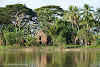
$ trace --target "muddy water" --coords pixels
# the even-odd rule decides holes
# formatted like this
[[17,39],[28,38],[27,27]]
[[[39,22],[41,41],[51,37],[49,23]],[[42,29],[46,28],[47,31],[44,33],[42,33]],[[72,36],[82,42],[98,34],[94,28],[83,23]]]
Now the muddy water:
[[100,49],[67,49],[62,51],[61,49],[61,51],[59,50],[60,51],[48,50],[32,49],[0,49],[0,67],[100,67]]

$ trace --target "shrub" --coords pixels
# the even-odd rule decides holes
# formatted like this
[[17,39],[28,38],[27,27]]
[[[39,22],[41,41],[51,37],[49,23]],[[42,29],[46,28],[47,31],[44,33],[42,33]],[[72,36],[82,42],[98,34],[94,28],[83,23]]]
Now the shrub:
[[100,45],[100,39],[99,39],[97,40],[96,41],[96,45]]
[[6,41],[6,45],[12,45],[16,43],[18,44],[22,44],[21,43],[24,38],[24,36],[23,32],[16,32],[18,33],[14,32],[4,32],[4,37]]
[[38,46],[39,44],[36,40],[36,38],[28,36],[26,40],[25,46]]

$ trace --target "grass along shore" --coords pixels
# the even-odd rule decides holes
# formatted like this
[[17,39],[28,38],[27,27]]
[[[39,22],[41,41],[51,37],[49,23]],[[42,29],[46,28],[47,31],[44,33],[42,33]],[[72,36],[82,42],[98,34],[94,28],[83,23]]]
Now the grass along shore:
[[72,45],[60,46],[14,46],[8,45],[10,46],[0,46],[0,49],[5,48],[31,48],[38,47],[42,49],[47,48],[53,49],[52,48],[54,49],[55,48],[67,49],[74,48],[100,48],[100,45],[92,45],[86,46],[76,45]]

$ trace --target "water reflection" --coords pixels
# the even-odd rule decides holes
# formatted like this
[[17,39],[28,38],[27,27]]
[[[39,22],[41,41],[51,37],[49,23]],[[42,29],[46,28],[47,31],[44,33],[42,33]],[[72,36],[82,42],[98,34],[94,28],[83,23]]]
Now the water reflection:
[[73,51],[75,50],[71,51],[46,51],[48,50],[42,51],[38,50],[28,51],[28,52],[17,49],[16,50],[14,49],[3,49],[5,50],[0,50],[0,67],[99,67],[100,65],[100,49],[82,49],[79,51]]

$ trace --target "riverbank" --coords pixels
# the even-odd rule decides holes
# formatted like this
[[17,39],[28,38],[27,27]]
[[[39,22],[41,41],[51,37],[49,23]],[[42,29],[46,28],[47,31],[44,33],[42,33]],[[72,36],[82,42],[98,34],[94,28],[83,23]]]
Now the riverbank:
[[[29,47],[17,46],[18,47],[14,46],[0,46],[0,50],[13,51],[26,52],[36,52],[34,51],[43,52],[50,52],[48,53],[57,52],[71,52],[69,51],[74,52],[78,52],[89,49],[89,50],[97,48],[99,49],[100,47],[99,45],[95,46],[94,45],[90,46],[83,46],[76,48],[77,47],[76,46],[79,46],[77,45],[75,46],[75,45],[74,44],[75,47],[74,48],[66,48],[66,46],[33,46]],[[71,47],[70,45],[69,47]],[[67,47],[68,47],[68,46],[67,45]],[[72,47],[73,47],[73,46],[72,45]]]
[[61,46],[14,46],[8,45],[10,46],[0,46],[0,49],[5,48],[17,49],[18,48],[35,48],[44,49],[45,48],[49,50],[58,48],[62,50],[62,49],[66,49],[77,48],[100,48],[100,45],[94,45],[86,46],[74,45]]

